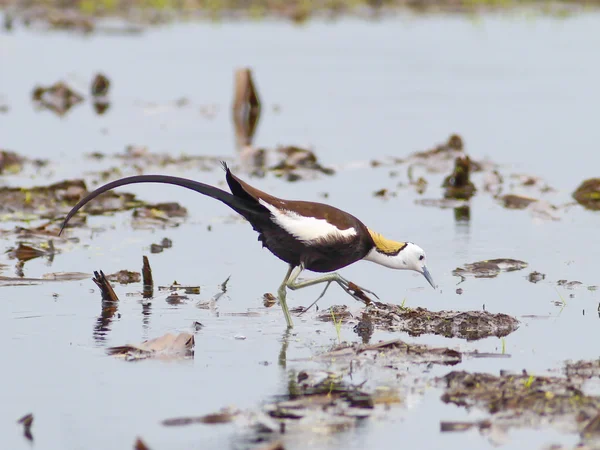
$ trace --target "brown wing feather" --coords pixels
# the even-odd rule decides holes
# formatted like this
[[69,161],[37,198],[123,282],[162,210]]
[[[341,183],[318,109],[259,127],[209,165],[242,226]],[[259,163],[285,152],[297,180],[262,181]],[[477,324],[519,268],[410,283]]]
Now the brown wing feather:
[[[293,211],[305,217],[314,217],[320,219],[324,219],[341,230],[345,230],[353,227],[366,228],[360,220],[350,214],[332,206],[326,204],[314,202],[285,200],[272,196],[250,185],[237,177],[228,170],[227,175],[227,180],[233,194],[237,196],[244,197],[248,195],[252,198],[257,201],[261,200],[280,209],[285,210]],[[239,192],[240,187],[244,194]]]

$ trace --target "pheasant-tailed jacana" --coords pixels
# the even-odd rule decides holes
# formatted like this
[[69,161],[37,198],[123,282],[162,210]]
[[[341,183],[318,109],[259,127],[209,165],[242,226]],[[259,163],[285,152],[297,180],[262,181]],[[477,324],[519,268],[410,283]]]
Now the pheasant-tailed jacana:
[[[414,243],[392,241],[369,229],[356,217],[337,208],[321,203],[279,199],[255,188],[237,178],[223,162],[227,183],[232,193],[206,184],[187,179],[161,175],[147,175],[133,176],[114,181],[100,187],[80,200],[67,215],[61,228],[61,232],[74,214],[87,203],[102,193],[121,186],[136,183],[165,183],[184,187],[221,201],[245,218],[259,234],[258,238],[267,249],[290,266],[278,291],[278,295],[288,327],[293,326],[286,300],[286,287],[294,290],[322,283],[327,283],[319,298],[323,296],[330,284],[335,281],[345,292],[360,300],[357,289],[370,293],[372,292],[354,285],[334,271],[360,260],[367,260],[393,269],[412,270],[421,273],[435,289],[434,282],[426,266],[425,252]],[[305,269],[316,272],[332,272],[310,280],[297,281],[298,276]]]

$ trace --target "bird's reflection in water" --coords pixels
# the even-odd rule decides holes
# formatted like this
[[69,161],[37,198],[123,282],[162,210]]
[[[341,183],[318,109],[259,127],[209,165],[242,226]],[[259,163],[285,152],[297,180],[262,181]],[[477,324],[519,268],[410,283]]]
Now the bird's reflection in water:
[[279,355],[278,362],[279,366],[283,369],[285,369],[287,365],[287,352],[289,344],[290,332],[290,328],[286,328],[281,340],[282,343]]

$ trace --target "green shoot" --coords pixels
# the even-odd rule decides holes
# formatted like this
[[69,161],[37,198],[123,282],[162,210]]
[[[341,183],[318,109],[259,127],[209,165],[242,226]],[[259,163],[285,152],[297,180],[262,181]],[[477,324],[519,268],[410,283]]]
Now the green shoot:
[[526,388],[530,388],[532,386],[534,379],[535,379],[533,375],[530,375],[528,379],[525,383],[525,386]]
[[567,303],[563,297],[560,293],[558,289],[555,286],[555,289],[562,303],[563,307],[567,305]]

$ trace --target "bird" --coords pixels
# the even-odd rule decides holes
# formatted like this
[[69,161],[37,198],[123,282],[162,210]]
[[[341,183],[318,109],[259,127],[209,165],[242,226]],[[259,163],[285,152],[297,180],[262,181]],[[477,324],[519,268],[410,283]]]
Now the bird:
[[[86,204],[104,192],[126,185],[138,183],[160,183],[180,186],[220,201],[245,218],[258,234],[258,239],[270,252],[288,265],[288,270],[277,292],[288,328],[292,328],[293,324],[286,298],[287,289],[294,290],[325,283],[325,287],[317,300],[324,295],[331,283],[337,283],[346,293],[359,300],[364,300],[364,292],[375,294],[345,279],[336,271],[361,260],[370,261],[389,268],[414,271],[422,274],[432,287],[437,289],[426,263],[426,254],[422,248],[411,242],[390,240],[369,228],[353,215],[330,205],[310,201],[286,200],[268,194],[250,185],[233,174],[225,162],[221,162],[227,184],[231,192],[193,180],[165,175],[136,175],[109,182],[83,197],[68,213],[59,232],[61,234],[71,218]],[[305,270],[324,274],[311,279],[299,281],[298,277]]]

